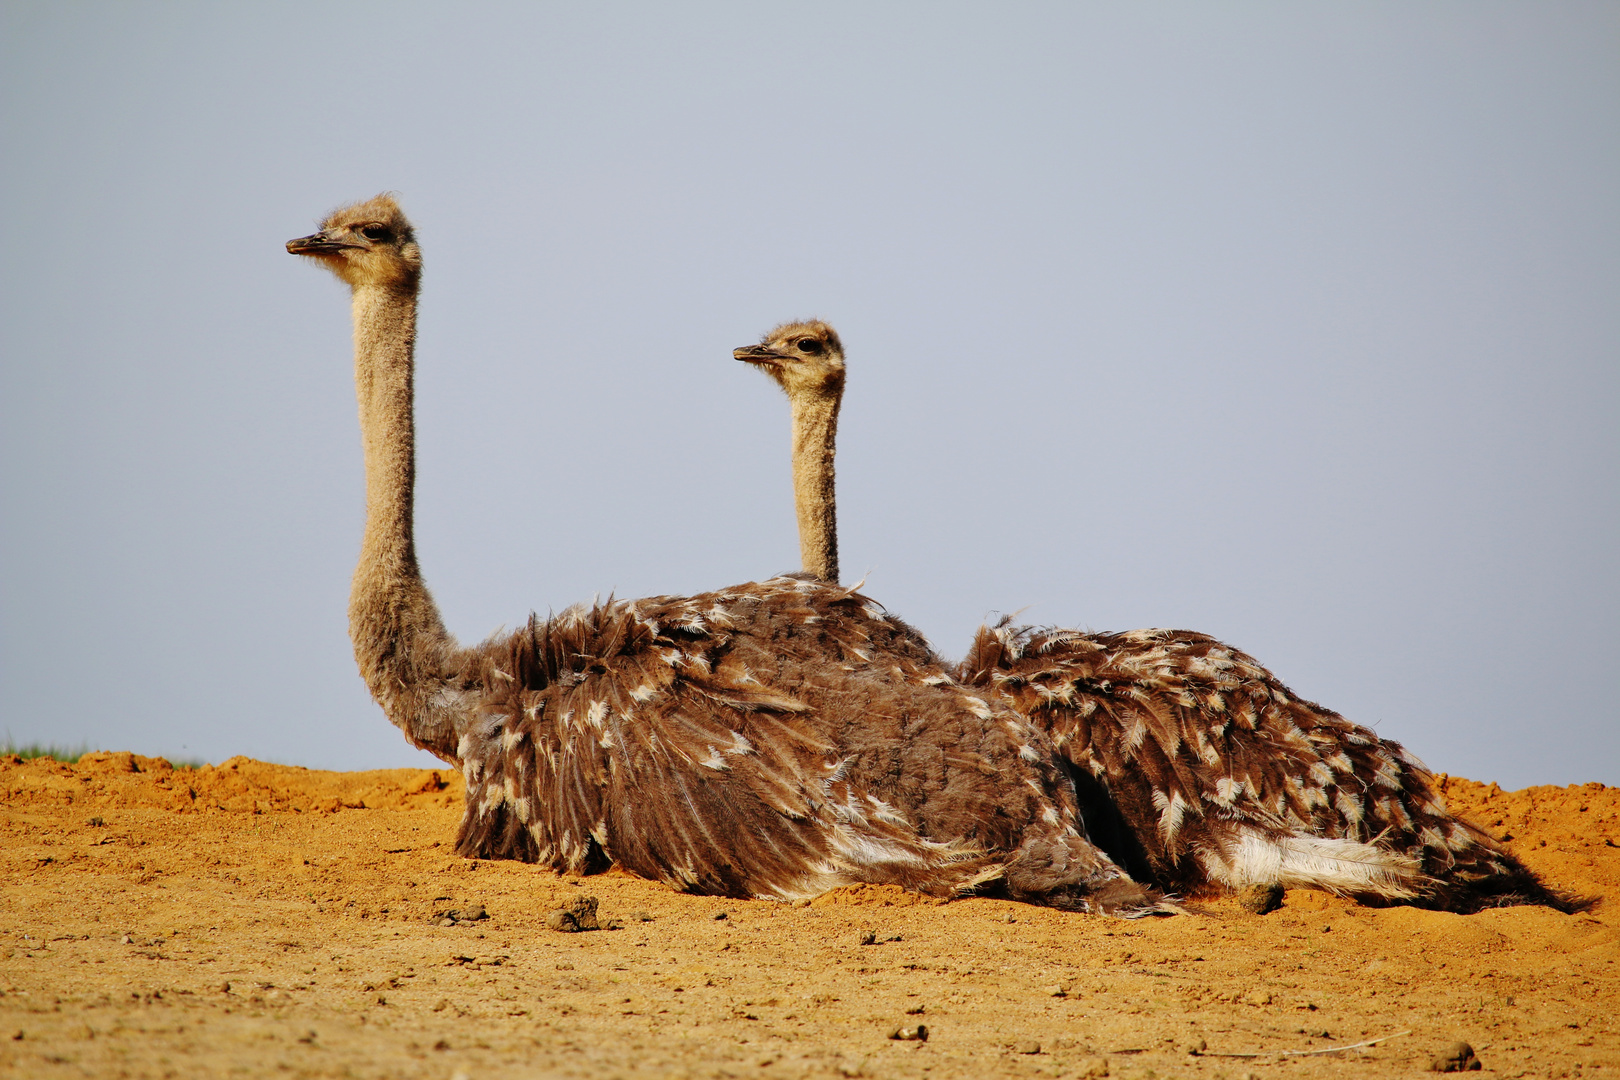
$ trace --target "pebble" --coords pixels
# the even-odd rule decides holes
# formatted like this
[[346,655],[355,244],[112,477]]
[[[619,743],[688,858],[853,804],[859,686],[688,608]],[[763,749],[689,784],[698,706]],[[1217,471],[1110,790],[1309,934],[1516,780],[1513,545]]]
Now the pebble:
[[1238,898],[1239,907],[1258,915],[1264,915],[1281,907],[1284,895],[1283,886],[1276,884],[1254,885],[1243,891]]
[[1044,992],[1049,996],[1054,997],[1063,997],[1067,996],[1068,992],[1066,988],[1059,984],[1053,984],[1044,988]]
[[1033,1055],[1041,1053],[1041,1046],[1038,1042],[1032,1041],[1025,1041],[1016,1044],[1014,1048],[1016,1053],[1027,1055]]
[[1444,1052],[1435,1056],[1430,1063],[1430,1071],[1439,1072],[1456,1072],[1481,1070],[1483,1066],[1470,1044],[1459,1041],[1454,1043]]
[[868,930],[860,933],[858,944],[863,946],[876,944],[876,932]]
[[892,1040],[926,1042],[929,1036],[928,1028],[924,1025],[920,1024],[913,1027],[901,1027],[893,1030],[888,1037]]
[[1082,1062],[1076,1075],[1083,1080],[1098,1080],[1109,1076],[1109,1068],[1107,1060],[1102,1058],[1092,1058]]
[[583,896],[576,899],[566,908],[555,910],[549,913],[546,918],[546,925],[554,931],[569,933],[600,930],[597,912],[599,902],[595,896]]
[[1191,1056],[1197,1056],[1203,1054],[1207,1049],[1207,1041],[1199,1037],[1184,1045],[1183,1049],[1185,1053]]
[[454,909],[443,912],[437,924],[443,927],[451,927],[456,925],[460,922],[470,922],[483,920],[489,917],[485,908],[481,905],[472,905],[464,909]]
[[920,1015],[926,1012],[926,1006],[922,1004],[920,1004],[910,1007],[905,1010],[906,1015]]
[[721,911],[714,914],[712,917],[715,921],[727,920],[729,917],[729,913],[725,911]]

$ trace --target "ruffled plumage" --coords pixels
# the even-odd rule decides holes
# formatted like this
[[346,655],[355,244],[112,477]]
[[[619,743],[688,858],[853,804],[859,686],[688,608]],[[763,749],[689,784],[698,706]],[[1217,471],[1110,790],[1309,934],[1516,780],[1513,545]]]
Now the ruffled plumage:
[[482,715],[466,725],[458,750],[467,781],[467,811],[457,844],[462,855],[539,862],[564,872],[587,873],[612,864],[683,890],[717,895],[798,898],[851,882],[893,883],[939,896],[993,888],[1015,897],[1070,908],[1142,907],[1154,902],[1083,836],[1071,786],[1044,734],[1006,706],[955,683],[919,636],[863,595],[813,581],[780,578],[687,598],[662,597],[576,608],[479,647]]
[[1405,748],[1296,695],[1247,654],[1192,630],[1154,630],[1108,633],[1012,626],[982,627],[968,655],[954,673],[963,683],[1000,696],[1047,733],[1072,767],[1092,836],[1140,879],[1186,893],[1257,884],[1316,887],[1374,902],[1401,901],[1459,911],[1519,903],[1541,903],[1571,911],[1581,903],[1551,891],[1484,831],[1448,813],[1434,776]]

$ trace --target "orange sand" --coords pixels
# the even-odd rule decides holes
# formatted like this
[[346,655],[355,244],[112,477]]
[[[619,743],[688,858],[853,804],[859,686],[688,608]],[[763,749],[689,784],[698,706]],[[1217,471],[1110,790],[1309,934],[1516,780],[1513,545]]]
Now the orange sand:
[[[577,881],[521,864],[466,862],[451,855],[461,784],[453,771],[319,772],[240,759],[197,770],[172,770],[164,760],[101,752],[74,765],[0,758],[4,883],[0,888],[0,1075],[35,1077],[615,1077],[619,1076],[762,1077],[1381,1077],[1415,1075],[1454,1040],[1471,1042],[1490,1076],[1620,1076],[1620,847],[1620,790],[1599,785],[1510,791],[1455,778],[1445,784],[1450,805],[1487,827],[1554,885],[1605,899],[1588,915],[1519,907],[1466,917],[1407,909],[1367,909],[1317,893],[1290,892],[1281,911],[1255,917],[1224,901],[1195,916],[1128,922],[981,899],[936,904],[885,886],[843,890],[803,907],[687,896],[616,873]],[[546,913],[588,893],[620,928],[571,935],[546,929]],[[442,926],[443,911],[485,906],[489,918]],[[1311,1056],[1281,1052],[1322,1050],[1410,1031],[1364,1048]],[[926,1025],[927,1042],[890,1040],[897,1027]]]

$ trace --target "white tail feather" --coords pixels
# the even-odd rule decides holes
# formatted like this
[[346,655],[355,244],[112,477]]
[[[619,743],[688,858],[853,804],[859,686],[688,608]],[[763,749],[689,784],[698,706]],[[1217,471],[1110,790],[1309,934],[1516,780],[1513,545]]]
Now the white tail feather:
[[1286,887],[1310,887],[1342,895],[1375,895],[1391,899],[1408,899],[1421,895],[1427,880],[1415,858],[1354,840],[1292,835],[1272,839],[1253,829],[1238,827],[1218,841],[1218,849],[1203,848],[1197,856],[1211,879],[1233,888],[1274,884]]

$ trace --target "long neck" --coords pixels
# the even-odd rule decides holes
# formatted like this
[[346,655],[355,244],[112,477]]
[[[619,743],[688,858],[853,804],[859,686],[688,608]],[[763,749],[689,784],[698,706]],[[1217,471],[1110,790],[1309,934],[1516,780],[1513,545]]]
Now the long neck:
[[836,394],[792,399],[792,453],[795,500],[801,550],[802,570],[830,583],[837,583],[838,573],[834,464],[838,403]]
[[467,687],[457,686],[458,650],[422,580],[415,554],[413,528],[414,448],[413,385],[416,291],[413,283],[407,287],[358,286],[353,295],[356,385],[365,464],[367,511],[360,561],[353,577],[349,611],[351,638],[360,672],[387,716],[414,744],[453,762]]

